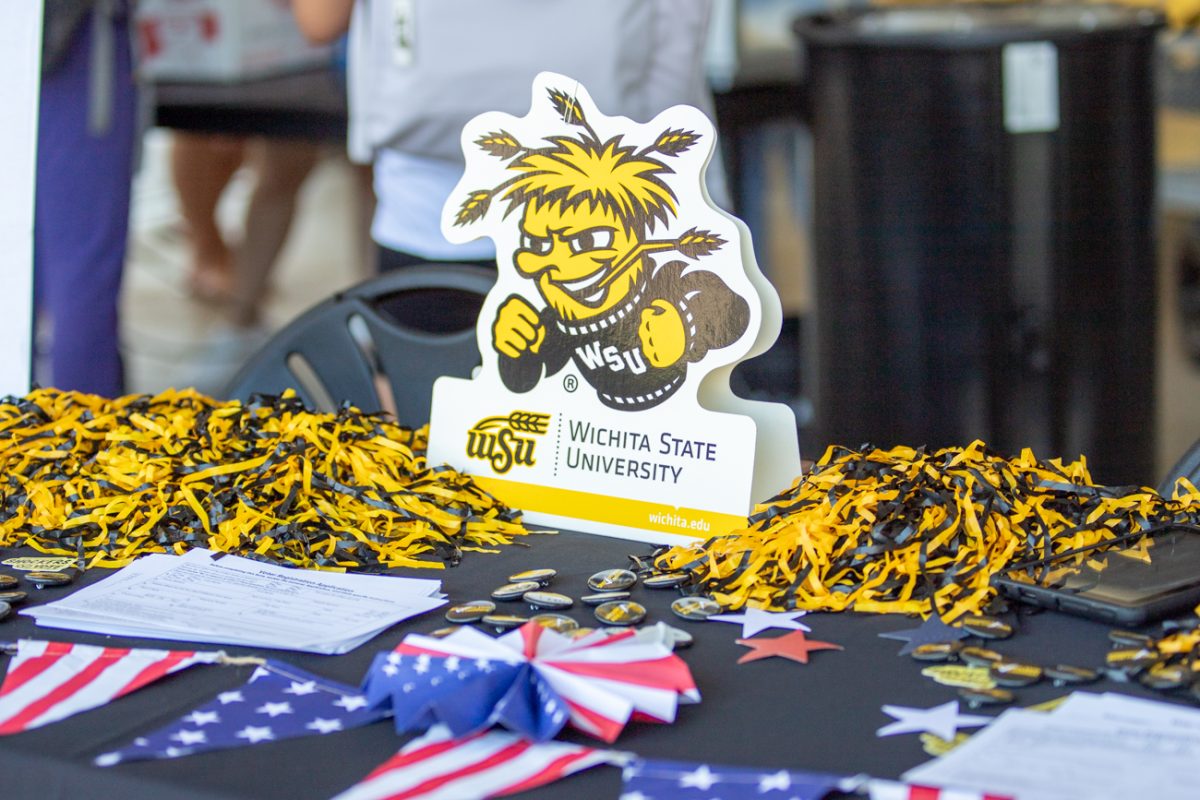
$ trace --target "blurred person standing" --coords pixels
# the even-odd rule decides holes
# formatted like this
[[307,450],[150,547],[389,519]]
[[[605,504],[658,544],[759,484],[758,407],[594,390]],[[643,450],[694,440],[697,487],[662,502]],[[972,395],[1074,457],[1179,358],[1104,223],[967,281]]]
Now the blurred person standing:
[[64,390],[76,390],[114,397],[124,392],[123,368],[118,337],[118,301],[125,260],[138,114],[130,28],[132,0],[46,0],[39,116],[34,235],[35,316],[39,330],[49,334],[45,375],[38,378]]
[[707,0],[342,0],[292,0],[300,28],[314,41],[330,41],[349,29],[349,147],[352,160],[374,164],[377,204],[372,229],[382,271],[427,261],[495,262],[494,247],[488,238],[456,246],[441,235],[441,208],[465,168],[459,137],[464,124],[480,112],[496,110],[521,115],[528,112],[532,79],[544,69],[579,79],[605,114],[621,114],[643,123],[672,104],[692,104],[713,115],[704,70],[704,47],[710,4]]
[[[191,295],[200,300],[227,306],[233,323],[239,328],[248,329],[258,326],[262,303],[267,293],[270,276],[288,237],[296,210],[300,189],[319,159],[321,148],[318,142],[298,139],[175,131],[172,135],[171,172],[191,246],[187,283]],[[243,166],[253,172],[253,187],[247,205],[241,240],[231,247],[217,225],[217,204],[235,172]]]

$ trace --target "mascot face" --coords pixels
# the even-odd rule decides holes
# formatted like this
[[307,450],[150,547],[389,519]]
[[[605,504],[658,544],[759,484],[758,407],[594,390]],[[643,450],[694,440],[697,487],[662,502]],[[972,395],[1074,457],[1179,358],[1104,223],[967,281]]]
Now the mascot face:
[[613,268],[638,245],[638,240],[608,207],[603,206],[591,207],[585,202],[564,210],[560,204],[533,201],[526,205],[521,225],[521,247],[515,254],[514,262],[520,273],[536,282],[541,296],[565,320],[587,319],[604,314],[624,300],[641,278],[641,260],[618,273]]

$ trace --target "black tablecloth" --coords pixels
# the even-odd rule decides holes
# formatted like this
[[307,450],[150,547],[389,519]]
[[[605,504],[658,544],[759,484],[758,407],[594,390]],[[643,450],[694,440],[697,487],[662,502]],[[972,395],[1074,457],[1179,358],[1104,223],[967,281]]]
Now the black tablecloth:
[[[775,657],[738,666],[740,628],[729,623],[686,623],[668,610],[675,593],[637,587],[634,597],[650,609],[649,622],[662,620],[694,633],[695,646],[680,653],[692,670],[703,697],[701,704],[682,706],[675,724],[632,723],[614,746],[646,757],[893,777],[927,759],[915,734],[877,738],[874,731],[891,720],[879,708],[886,703],[927,708],[954,698],[955,692],[920,675],[921,664],[897,655],[902,643],[877,637],[879,633],[915,627],[914,621],[905,617],[849,614],[812,614],[804,619],[813,629],[809,637],[841,644],[845,651],[814,652],[808,666]],[[220,692],[242,685],[253,667],[213,667],[188,669],[103,707],[27,733],[0,738],[0,792],[9,797],[236,798],[328,798],[352,785],[395,752],[403,742],[389,721],[342,733],[264,744],[170,760],[130,763],[104,769],[90,766],[92,758],[171,721]],[[467,553],[460,567],[439,571],[409,571],[413,577],[440,577],[452,603],[486,596],[510,574],[526,568],[551,567],[560,571],[552,589],[577,597],[587,593],[585,579],[600,569],[627,566],[626,554],[647,552],[645,544],[562,532],[528,537],[528,546],[508,546],[497,554]],[[1044,664],[1101,665],[1108,647],[1106,626],[1049,613],[1020,617],[1017,636],[991,646],[1012,657]],[[344,683],[358,684],[376,651],[391,648],[409,632],[427,633],[446,624],[438,611],[394,627],[349,655],[327,656],[225,647],[230,654],[266,654]],[[602,766],[521,797],[617,798],[620,794],[620,771]],[[41,629],[23,617],[0,624],[2,638],[33,637],[112,645],[165,647],[162,641],[122,639]],[[1060,696],[1066,691],[1043,683],[1017,692],[1021,706]],[[1152,695],[1142,687],[1104,682],[1088,688]],[[585,625],[591,624],[590,609],[578,604],[568,613]],[[36,592],[33,602],[46,602],[71,589]],[[97,580],[111,573],[92,569],[83,581]],[[585,737],[568,733],[561,738],[597,744]],[[758,636],[777,636],[783,632],[771,629]]]

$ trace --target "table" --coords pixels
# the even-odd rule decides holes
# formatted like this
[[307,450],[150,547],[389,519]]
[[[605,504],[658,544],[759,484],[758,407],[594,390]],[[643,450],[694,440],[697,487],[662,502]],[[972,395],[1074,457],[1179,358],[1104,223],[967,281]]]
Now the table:
[[[776,658],[735,665],[746,649],[735,644],[741,629],[732,624],[685,622],[668,611],[674,591],[654,591],[638,586],[634,597],[648,606],[651,621],[663,620],[694,633],[696,645],[679,653],[690,666],[704,699],[698,705],[682,706],[675,725],[633,723],[613,746],[647,757],[891,777],[927,759],[915,734],[876,739],[874,731],[891,720],[879,708],[886,703],[926,708],[955,698],[954,690],[920,676],[921,663],[896,655],[902,643],[877,637],[879,633],[915,627],[904,617],[848,614],[812,614],[804,620],[814,629],[809,637],[842,644],[845,652],[815,652],[808,666]],[[0,738],[0,765],[5,797],[106,797],[202,800],[221,798],[327,798],[354,784],[404,743],[387,721],[350,731],[168,760],[131,763],[101,770],[90,765],[91,758],[176,718],[219,692],[242,685],[252,667],[210,667],[188,669],[112,704],[27,733]],[[601,569],[626,565],[626,554],[647,552],[644,544],[563,532],[528,537],[528,544],[505,547],[497,554],[467,553],[458,568],[405,574],[441,578],[452,603],[484,597],[513,571],[549,566],[560,571],[552,587],[576,598],[586,593],[585,578]],[[1101,665],[1108,646],[1105,625],[1048,613],[1021,617],[1017,636],[991,646],[1013,657],[1045,664]],[[426,633],[445,625],[438,611],[397,626],[349,654],[337,657],[225,647],[229,653],[266,655],[337,680],[356,685],[376,652],[390,648],[410,632]],[[520,797],[616,799],[620,793],[619,770],[599,767]],[[37,628],[26,618],[2,622],[3,638],[34,637],[113,645],[113,638]],[[1017,691],[1020,705],[1031,705],[1066,693],[1045,683]],[[1087,688],[1161,698],[1137,685],[1103,682]],[[577,604],[568,614],[588,625],[591,609]],[[45,589],[30,601],[53,600],[68,589]],[[120,645],[168,646],[159,641],[121,639]],[[104,577],[109,572],[98,569],[84,576],[84,583]],[[598,744],[585,737],[568,733],[563,739]]]
[[329,66],[318,69],[232,83],[163,82],[154,84],[155,124],[160,126],[202,132],[299,138],[343,142],[346,136],[347,114],[344,81],[340,73]]

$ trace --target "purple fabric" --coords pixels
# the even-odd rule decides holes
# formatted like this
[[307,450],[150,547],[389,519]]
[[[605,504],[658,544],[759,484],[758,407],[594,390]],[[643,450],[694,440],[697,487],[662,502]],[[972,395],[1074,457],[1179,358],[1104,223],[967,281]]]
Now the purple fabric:
[[60,389],[84,391],[113,397],[123,393],[123,368],[118,343],[117,305],[126,250],[136,123],[136,94],[132,76],[131,48],[126,21],[114,22],[116,60],[110,130],[100,137],[88,132],[89,72],[92,36],[90,19],[82,25],[63,64],[41,80],[35,214],[35,300],[38,314],[50,316],[53,331],[49,354],[51,384]]

